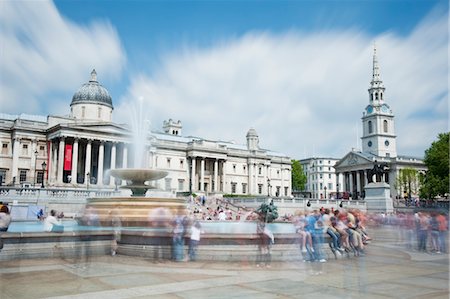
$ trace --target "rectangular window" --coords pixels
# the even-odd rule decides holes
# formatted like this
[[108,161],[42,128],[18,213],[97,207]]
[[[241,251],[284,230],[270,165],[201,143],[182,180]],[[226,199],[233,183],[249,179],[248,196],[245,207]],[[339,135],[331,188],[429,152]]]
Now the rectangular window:
[[179,179],[178,182],[178,189],[179,191],[183,191],[184,189],[184,179]]
[[319,160],[319,164],[322,164],[322,160]]
[[258,194],[262,194],[262,190],[263,186],[262,184],[258,184]]
[[236,187],[237,183],[233,182],[231,182],[231,193],[234,194],[236,193]]
[[331,174],[328,174],[328,178],[331,179]]
[[39,171],[37,172],[36,183],[38,184],[42,184],[44,175],[44,172],[43,171]]
[[321,173],[320,175],[320,179],[323,179],[323,175]]
[[246,183],[242,183],[242,193],[245,194],[247,193],[247,184]]
[[288,187],[284,187],[285,191],[284,189],[284,196],[288,196]]
[[276,189],[276,195],[277,197],[280,196],[280,186],[277,186]]
[[262,169],[263,168],[259,167],[259,175],[263,174],[262,173]]
[[20,169],[19,176],[19,182],[21,183],[26,181],[27,179],[27,170],[22,169],[21,171]]
[[323,185],[324,184],[320,183],[320,189],[318,190],[322,190],[323,189]]
[[328,183],[328,189],[331,190],[333,189],[333,183]]
[[6,180],[6,170],[4,169],[0,169],[0,186],[5,184]]
[[171,178],[166,178],[165,181],[165,190],[167,191],[171,190]]
[[1,154],[6,155],[8,154],[8,143],[3,143],[2,146],[2,150]]
[[23,144],[22,149],[22,155],[27,156],[28,154],[28,144]]

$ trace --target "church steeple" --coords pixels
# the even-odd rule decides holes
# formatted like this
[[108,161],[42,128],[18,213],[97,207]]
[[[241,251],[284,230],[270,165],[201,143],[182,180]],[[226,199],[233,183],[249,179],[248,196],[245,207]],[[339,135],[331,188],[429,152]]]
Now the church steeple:
[[385,88],[381,79],[376,47],[374,45],[373,64],[372,68],[373,70],[372,79],[370,83],[369,92],[369,105],[367,105],[362,118],[363,125],[362,148],[363,152],[370,153],[379,157],[396,157],[396,139],[394,123],[394,115],[388,104],[384,100],[384,94]]
[[373,68],[372,81],[371,79],[369,90],[368,88],[369,94],[369,100],[371,105],[378,106],[382,105],[384,101],[384,94],[385,88],[382,80],[381,79],[380,69],[377,56],[377,50],[375,45],[374,44],[373,64]]

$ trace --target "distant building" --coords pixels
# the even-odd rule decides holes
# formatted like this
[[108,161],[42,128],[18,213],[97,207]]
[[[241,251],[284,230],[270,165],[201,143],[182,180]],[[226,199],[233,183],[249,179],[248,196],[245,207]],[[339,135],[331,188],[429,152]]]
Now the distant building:
[[[90,81],[82,85],[72,98],[70,116],[40,116],[0,114],[0,181],[2,185],[18,186],[22,184],[39,187],[44,181],[45,186],[57,188],[88,188],[111,189],[125,183],[113,179],[107,174],[109,169],[130,167],[134,160],[132,149],[133,144],[130,127],[112,122],[113,105],[111,97],[108,92],[97,80],[95,69],[91,74]],[[170,120],[163,122],[163,132],[149,132],[146,142],[147,147],[143,155],[144,166],[169,171],[169,176],[156,182],[159,188],[171,192],[193,192],[201,194],[222,194],[226,193],[259,195],[286,196],[291,195],[291,161],[288,156],[259,147],[259,136],[253,128],[247,132],[247,145],[242,145],[216,140],[208,140],[198,137],[182,136],[182,122]]]
[[386,101],[385,92],[385,88],[381,77],[376,50],[374,48],[373,63],[373,74],[368,91],[369,93],[369,102],[362,115],[363,135],[361,138],[362,142],[362,151],[352,150],[336,163],[335,167],[338,181],[342,181],[341,190],[350,193],[353,199],[364,197],[364,187],[372,178],[368,178],[368,170],[372,169],[375,161],[382,163],[387,163],[389,170],[384,177],[384,181],[390,185],[392,197],[404,196],[402,186],[398,186],[396,181],[401,169],[408,168],[412,168],[418,171],[426,171],[426,166],[421,158],[399,155],[397,153],[395,128],[394,113]]
[[[311,198],[320,199],[332,199],[336,198],[338,186],[336,180],[335,170],[334,167],[336,162],[340,160],[335,158],[319,157],[309,158],[300,160],[300,163],[305,174],[307,179],[305,189],[302,193]],[[338,183],[342,185],[342,182]]]

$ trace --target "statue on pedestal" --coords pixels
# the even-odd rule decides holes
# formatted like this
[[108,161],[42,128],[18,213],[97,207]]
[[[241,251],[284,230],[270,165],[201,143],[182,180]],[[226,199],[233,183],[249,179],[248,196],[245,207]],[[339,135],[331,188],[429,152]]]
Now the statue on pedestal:
[[[376,161],[375,159],[373,169],[369,170],[368,173],[368,181],[369,183],[376,182],[382,182],[384,174],[389,172],[389,168],[387,163],[378,163],[377,159]],[[374,175],[375,177],[375,182],[374,179]]]

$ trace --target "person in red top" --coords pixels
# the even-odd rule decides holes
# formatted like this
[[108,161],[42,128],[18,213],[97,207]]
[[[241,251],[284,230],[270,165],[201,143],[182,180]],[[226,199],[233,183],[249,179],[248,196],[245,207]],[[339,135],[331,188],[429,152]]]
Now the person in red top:
[[441,253],[447,253],[446,238],[447,233],[448,229],[448,221],[446,216],[444,212],[442,212],[438,214],[436,218],[438,223],[439,235],[439,244],[440,248],[439,248]]

